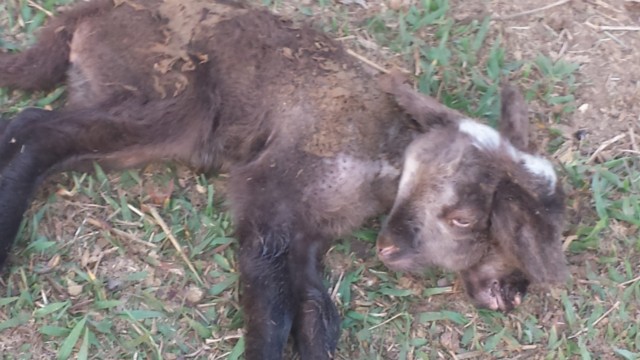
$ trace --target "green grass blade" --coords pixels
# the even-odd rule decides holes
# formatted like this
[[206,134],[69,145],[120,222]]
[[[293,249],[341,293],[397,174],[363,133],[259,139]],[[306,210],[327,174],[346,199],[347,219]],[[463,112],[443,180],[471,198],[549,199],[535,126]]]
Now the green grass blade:
[[76,324],[62,344],[58,352],[57,357],[58,360],[65,360],[69,358],[72,353],[75,346],[79,339],[82,332],[85,328],[87,320],[87,317],[85,316]]

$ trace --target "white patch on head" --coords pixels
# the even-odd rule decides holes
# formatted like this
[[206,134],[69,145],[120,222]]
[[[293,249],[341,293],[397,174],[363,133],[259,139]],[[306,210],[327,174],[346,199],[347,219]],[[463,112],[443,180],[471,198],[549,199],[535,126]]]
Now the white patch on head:
[[534,156],[529,154],[520,152],[520,160],[525,167],[530,173],[543,177],[550,187],[552,192],[554,191],[556,184],[557,178],[553,166],[550,161],[544,158],[538,156]]
[[412,151],[408,151],[405,157],[402,174],[400,179],[397,198],[400,199],[405,198],[411,190],[412,184],[416,178],[418,170],[420,166],[419,162],[416,158]]
[[542,178],[549,184],[551,194],[555,189],[557,179],[556,174],[552,165],[548,160],[542,157],[529,154],[516,149],[508,140],[503,138],[495,129],[470,119],[465,119],[460,122],[459,127],[460,132],[464,133],[471,137],[474,146],[479,149],[490,151],[504,151],[516,162],[524,166],[529,173]]
[[470,119],[463,119],[459,125],[459,130],[468,135],[473,139],[473,145],[480,149],[491,150],[499,149],[501,142],[501,136],[496,130],[486,125],[482,124]]

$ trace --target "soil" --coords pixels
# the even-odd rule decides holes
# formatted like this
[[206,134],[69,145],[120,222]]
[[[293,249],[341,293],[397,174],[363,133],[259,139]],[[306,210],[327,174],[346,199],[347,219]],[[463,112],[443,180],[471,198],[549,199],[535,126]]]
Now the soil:
[[[507,19],[511,15],[543,7],[553,1],[522,1],[497,0],[484,3],[485,11],[505,19],[494,21],[494,28],[503,34],[506,48],[514,57],[532,58],[540,53],[555,59],[580,64],[577,74],[578,87],[575,96],[578,110],[564,119],[568,134],[587,134],[583,140],[587,151],[592,151],[607,141],[621,134],[625,136],[608,148],[612,157],[628,150],[637,152],[638,134],[640,130],[640,55],[640,45],[640,2],[619,0],[603,1],[572,0],[549,9]],[[456,1],[455,7],[464,8],[462,1]]]

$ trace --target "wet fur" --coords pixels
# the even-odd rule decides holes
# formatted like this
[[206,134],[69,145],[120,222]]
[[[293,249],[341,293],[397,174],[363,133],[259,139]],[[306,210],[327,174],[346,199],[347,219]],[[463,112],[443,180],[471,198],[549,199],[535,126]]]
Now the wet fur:
[[[393,255],[409,269],[437,265],[461,272],[470,296],[479,306],[492,307],[499,292],[503,303],[512,305],[514,289],[523,294],[528,281],[548,282],[560,277],[543,269],[564,270],[564,259],[557,243],[559,226],[548,224],[549,203],[561,214],[561,191],[540,199],[534,188],[545,185],[515,163],[510,170],[485,166],[500,161],[505,154],[479,151],[457,127],[462,116],[390,78],[377,83],[329,37],[307,27],[233,1],[130,0],[115,7],[111,0],[97,0],[74,7],[51,20],[41,32],[37,45],[18,54],[0,54],[0,86],[31,90],[51,88],[66,78],[69,88],[69,103],[59,110],[26,109],[5,126],[0,139],[0,263],[4,263],[32,194],[44,177],[58,170],[84,169],[94,161],[107,169],[129,168],[153,161],[178,161],[205,173],[230,172],[229,196],[238,240],[247,359],[280,359],[290,333],[302,359],[331,359],[339,336],[340,318],[322,282],[322,259],[332,239],[348,233],[369,217],[393,209],[377,245],[383,250],[390,242],[431,251],[409,259],[407,250]],[[453,242],[442,221],[425,221],[420,215],[428,213],[442,220],[461,211],[474,212],[477,223]],[[416,162],[413,176],[401,175],[406,156]],[[442,237],[427,241],[414,235],[423,230]],[[505,125],[504,135],[519,128]],[[513,146],[524,147],[526,143],[515,141]],[[501,230],[489,225],[501,222]],[[392,267],[390,257],[381,256]]]

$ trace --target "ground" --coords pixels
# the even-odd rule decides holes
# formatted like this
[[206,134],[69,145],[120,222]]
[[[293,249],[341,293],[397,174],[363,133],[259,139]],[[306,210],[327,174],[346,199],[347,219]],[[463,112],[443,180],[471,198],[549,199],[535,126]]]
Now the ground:
[[[455,359],[530,358],[637,359],[640,346],[640,238],[640,170],[638,166],[640,117],[640,2],[616,0],[562,1],[365,0],[261,0],[261,5],[329,31],[363,60],[387,69],[397,66],[414,75],[418,88],[469,114],[493,124],[497,117],[497,86],[502,80],[516,83],[526,92],[537,140],[556,163],[568,194],[568,218],[564,241],[572,277],[565,286],[534,289],[519,309],[507,315],[475,310],[458,287],[454,274],[433,270],[420,276],[389,272],[377,261],[372,250],[377,221],[336,243],[327,256],[327,283],[344,319],[337,359]],[[35,199],[9,268],[0,277],[0,358],[42,359],[74,357],[104,359],[132,358],[195,359],[242,359],[242,316],[238,304],[235,246],[230,220],[224,212],[224,176],[209,180],[183,169],[155,165],[142,170],[105,175],[98,168],[94,174],[61,174],[48,181]],[[32,40],[34,31],[64,0],[8,0],[0,4],[0,49],[22,48]],[[0,89],[0,112],[10,116],[25,106],[59,107],[64,88],[48,94],[25,94]]]
[[[580,65],[579,70],[576,74],[578,82],[575,93],[577,110],[563,121],[567,134],[582,130],[586,131],[585,141],[588,153],[601,144],[623,133],[626,137],[620,140],[628,145],[632,144],[630,136],[640,130],[640,104],[636,100],[640,94],[640,55],[636,50],[640,45],[640,1],[568,1],[567,4],[545,11],[496,22],[498,30],[505,35],[505,47],[517,57],[535,57],[538,53],[545,54],[554,60],[559,59]],[[487,5],[487,11],[504,17],[525,10],[524,1],[495,1]],[[609,156],[620,155],[620,151],[639,149],[617,144]],[[625,27],[635,28],[635,31],[616,31]]]

